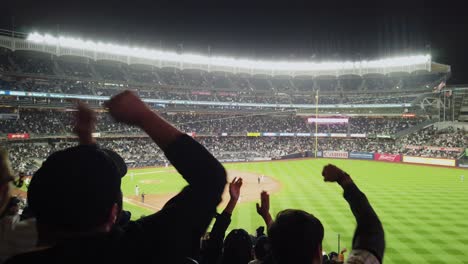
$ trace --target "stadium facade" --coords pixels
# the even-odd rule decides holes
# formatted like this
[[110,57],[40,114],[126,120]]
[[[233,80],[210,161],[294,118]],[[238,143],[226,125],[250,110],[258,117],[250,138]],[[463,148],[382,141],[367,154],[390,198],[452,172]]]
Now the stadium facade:
[[[450,66],[434,62],[429,55],[420,55],[351,62],[267,61],[189,54],[130,47],[36,33],[26,34],[0,34],[0,117],[4,127],[0,132],[2,140],[15,152],[33,145],[44,147],[45,154],[75,142],[68,122],[74,99],[85,100],[93,107],[102,111],[101,104],[111,96],[125,89],[133,89],[148,103],[185,131],[200,139],[213,152],[224,161],[257,160],[278,158],[312,156],[405,161],[416,163],[432,162],[438,165],[465,165],[466,125],[451,122],[468,120],[468,89],[461,87],[447,87],[446,83],[450,76]],[[137,142],[143,135],[139,132],[112,123],[102,112],[99,119],[105,124],[98,128],[97,135],[103,143],[127,153],[126,160],[139,166],[151,166],[164,162],[162,154],[156,150],[144,154],[145,146]],[[18,161],[20,169],[31,170],[41,157],[26,156]],[[309,116],[323,119],[350,118],[346,124],[307,122]],[[454,135],[461,136],[461,140],[449,145],[439,145]],[[415,140],[422,136],[428,136],[424,141]],[[429,159],[451,160],[446,162]],[[50,123],[46,129],[40,127]]]

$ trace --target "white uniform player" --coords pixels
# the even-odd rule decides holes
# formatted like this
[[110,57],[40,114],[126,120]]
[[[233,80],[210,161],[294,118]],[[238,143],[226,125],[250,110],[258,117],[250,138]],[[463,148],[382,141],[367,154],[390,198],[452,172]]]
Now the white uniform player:
[[135,190],[135,195],[138,196],[139,194],[139,187],[140,186],[136,185]]
[[461,175],[460,179],[463,183],[464,179],[464,175]]

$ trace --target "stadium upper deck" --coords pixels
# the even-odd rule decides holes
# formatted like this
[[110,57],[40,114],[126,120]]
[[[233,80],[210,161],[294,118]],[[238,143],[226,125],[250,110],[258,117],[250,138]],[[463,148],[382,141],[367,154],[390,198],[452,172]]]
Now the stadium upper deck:
[[[193,102],[204,102],[202,106],[219,108],[216,103],[225,109],[225,103],[240,103],[239,107],[249,108],[253,104],[265,104],[261,107],[309,109],[318,102],[320,109],[327,108],[339,109],[400,108],[397,112],[402,112],[422,95],[431,93],[434,88],[445,82],[450,75],[450,66],[434,63],[429,56],[414,56],[370,61],[333,63],[255,61],[225,58],[137,49],[120,46],[87,42],[69,38],[56,38],[48,35],[32,34],[28,36],[19,34],[15,37],[0,35],[0,90],[105,96],[113,95],[124,89],[134,89],[144,98],[172,100],[180,100],[173,105],[191,105],[201,108]],[[314,95],[318,89],[322,97],[317,102]],[[56,97],[47,99],[49,103],[60,97]],[[42,101],[34,97],[31,101]]]
[[30,33],[25,39],[7,36],[0,36],[0,46],[13,50],[39,51],[58,56],[76,56],[96,61],[101,60],[106,60],[118,62],[130,65],[137,64],[146,65],[159,68],[176,68],[180,70],[200,70],[210,72],[226,72],[236,74],[282,76],[331,76],[354,75],[362,76],[368,74],[386,74],[394,72],[404,72],[409,73],[419,71],[426,71],[431,72],[435,70],[449,72],[451,67],[432,66],[430,55],[422,55],[388,58],[370,61],[346,62],[279,61],[240,59],[231,57],[209,56],[185,53],[181,54],[160,50],[126,46],[61,36],[53,36],[48,34]]

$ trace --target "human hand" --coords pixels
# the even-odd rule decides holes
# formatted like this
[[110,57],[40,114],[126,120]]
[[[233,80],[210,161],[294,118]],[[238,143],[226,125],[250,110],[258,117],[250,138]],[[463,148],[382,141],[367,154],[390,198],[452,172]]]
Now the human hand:
[[257,202],[256,205],[257,213],[264,218],[269,215],[270,203],[269,199],[269,195],[266,191],[262,191],[261,194],[261,201],[260,206]]
[[347,182],[351,180],[350,176],[345,172],[339,168],[334,165],[330,164],[327,165],[323,167],[322,176],[324,177],[324,181],[329,182],[337,182],[340,184],[344,183],[342,182]]
[[145,115],[152,112],[150,108],[135,94],[128,90],[127,90],[112,97],[109,101],[105,102],[105,106],[109,109],[109,111],[112,116],[116,121],[125,123],[130,125],[134,125],[141,126],[142,122],[144,119]]
[[81,101],[77,101],[77,111],[75,115],[75,125],[73,129],[74,133],[78,135],[80,143],[83,144],[90,144],[94,143],[94,139],[92,138],[92,134],[95,130],[96,120],[96,115],[94,111],[85,103]]
[[229,185],[229,192],[231,200],[235,200],[236,201],[239,199],[240,195],[240,190],[243,183],[243,179],[239,177],[240,178],[235,177]]

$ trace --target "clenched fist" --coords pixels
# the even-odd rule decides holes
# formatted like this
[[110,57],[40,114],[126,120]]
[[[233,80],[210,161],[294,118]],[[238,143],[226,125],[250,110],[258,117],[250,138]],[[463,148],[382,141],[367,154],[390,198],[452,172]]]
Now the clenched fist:
[[324,181],[329,182],[337,182],[340,184],[347,182],[351,180],[350,176],[345,172],[339,168],[334,165],[330,164],[327,165],[323,167],[322,176],[324,177]]
[[116,121],[125,123],[130,125],[134,125],[141,126],[141,124],[147,114],[152,112],[150,108],[135,94],[128,90],[125,91],[114,96],[104,104],[108,107],[109,111],[112,116]]
[[85,103],[81,101],[77,101],[77,110],[78,110],[75,115],[75,125],[73,129],[76,134],[80,135],[87,134],[91,134],[95,129],[96,120],[96,115],[94,111]]

